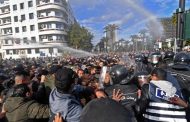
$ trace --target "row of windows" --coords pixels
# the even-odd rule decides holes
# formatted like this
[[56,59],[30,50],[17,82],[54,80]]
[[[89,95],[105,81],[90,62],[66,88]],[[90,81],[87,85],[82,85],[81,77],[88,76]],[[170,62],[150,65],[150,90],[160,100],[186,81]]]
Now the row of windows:
[[[25,54],[25,50],[19,50],[13,49],[11,54],[11,50],[6,50],[6,53],[7,55],[12,54]],[[27,49],[27,54],[32,54],[32,53],[31,49]],[[40,53],[39,49],[35,49],[35,53],[37,54]]]
[[[31,42],[32,43],[36,43],[36,37],[31,37],[30,43]],[[24,43],[29,43],[28,40],[28,38],[26,37],[24,37],[23,40]],[[9,42],[9,40],[4,40],[4,43],[7,44],[12,44],[14,42]],[[17,44],[19,43],[21,42],[17,42]]]
[[[28,1],[28,7],[33,7],[33,2],[32,1]],[[20,3],[20,9],[24,9],[24,3]],[[15,5],[17,4],[13,5],[13,11],[16,11],[17,9],[17,5]]]
[[[22,50],[12,49],[14,50],[6,50],[6,54],[8,55],[17,54],[32,54],[32,49]],[[42,53],[39,48],[36,48],[35,51],[36,54]],[[50,48],[48,49],[50,54],[54,53],[53,52],[53,48]],[[58,48],[58,53],[61,53],[63,51],[59,49]],[[27,51],[27,52],[26,53],[26,51]]]
[[[35,30],[35,26],[34,25],[30,25],[30,31],[34,31]],[[22,32],[26,32],[27,30],[26,26],[22,26]],[[19,27],[15,27],[15,33],[19,33]]]
[[[25,20],[26,20],[25,14],[21,15],[21,20],[19,20],[21,22]],[[29,13],[29,19],[34,19],[34,14],[33,13]],[[14,16],[14,22],[18,22],[18,17],[19,16]]]

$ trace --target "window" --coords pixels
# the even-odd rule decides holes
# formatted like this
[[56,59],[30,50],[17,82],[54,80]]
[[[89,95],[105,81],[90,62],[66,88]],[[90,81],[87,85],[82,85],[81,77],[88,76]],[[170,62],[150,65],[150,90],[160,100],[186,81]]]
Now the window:
[[21,15],[21,21],[24,21],[25,19],[25,15]]
[[13,54],[17,54],[17,50],[15,49],[13,49]]
[[31,54],[31,49],[27,49],[27,53],[30,54]]
[[25,38],[24,36],[23,41],[25,44],[29,44],[26,36]]
[[39,49],[35,49],[35,53],[38,54],[36,53],[40,53]]
[[14,16],[14,22],[18,22],[18,16]]
[[26,30],[26,26],[23,26],[22,29],[23,33],[24,32],[28,31]]
[[20,9],[24,9],[24,3],[20,3]]
[[19,33],[19,27],[15,27],[15,33]]
[[6,50],[6,54],[9,55],[10,54],[9,50]]
[[32,1],[28,1],[28,7],[33,7],[33,2]]
[[29,19],[34,19],[34,17],[33,13],[29,13]]
[[53,52],[53,48],[49,48],[49,53],[52,54]]
[[34,31],[35,30],[35,26],[34,25],[30,25],[30,31]]
[[13,11],[17,10],[17,5],[13,5]]
[[63,51],[60,49],[58,49],[58,53],[62,53]]
[[5,44],[8,44],[8,40],[5,40]]
[[36,43],[36,37],[31,37],[32,43]]

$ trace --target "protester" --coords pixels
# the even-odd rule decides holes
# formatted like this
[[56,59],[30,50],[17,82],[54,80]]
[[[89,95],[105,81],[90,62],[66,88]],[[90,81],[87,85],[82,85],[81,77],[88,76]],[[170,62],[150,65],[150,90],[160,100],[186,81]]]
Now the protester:
[[20,84],[16,86],[15,85],[12,96],[8,98],[4,104],[4,110],[6,113],[6,117],[8,121],[13,122],[25,122],[32,121],[32,119],[36,119],[49,118],[49,106],[47,105],[40,104],[33,100],[30,100],[30,98],[31,94],[29,89],[27,85],[25,84]]
[[61,68],[63,69],[59,69],[55,74],[55,87],[52,91],[50,95],[50,99],[49,100],[50,104],[50,108],[51,112],[50,121],[52,121],[54,117],[57,113],[60,113],[64,120],[68,122],[79,122],[80,114],[81,116],[82,107],[79,101],[77,101],[75,97],[71,94],[72,88],[73,83],[74,85],[74,73],[71,69],[65,68]]

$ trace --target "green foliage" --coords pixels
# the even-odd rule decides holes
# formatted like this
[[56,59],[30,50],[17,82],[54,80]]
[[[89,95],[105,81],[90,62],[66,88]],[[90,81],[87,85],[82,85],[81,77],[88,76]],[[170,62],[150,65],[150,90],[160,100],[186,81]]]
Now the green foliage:
[[177,25],[177,14],[173,14],[172,19],[172,23],[173,25]]
[[73,24],[70,28],[69,32],[68,33],[68,44],[69,46],[74,48],[76,49],[80,49],[84,50],[89,51],[93,48],[93,45],[91,41],[92,41],[93,37],[94,37],[92,33],[88,31],[85,27],[82,27],[78,24]]
[[190,46],[190,39],[189,39],[187,40],[186,41],[185,46]]

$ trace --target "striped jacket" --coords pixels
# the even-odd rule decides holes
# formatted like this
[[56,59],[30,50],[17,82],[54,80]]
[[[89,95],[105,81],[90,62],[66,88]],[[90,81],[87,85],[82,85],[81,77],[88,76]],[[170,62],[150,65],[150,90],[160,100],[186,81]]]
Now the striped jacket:
[[[149,86],[149,102],[143,115],[145,120],[145,122],[187,122],[186,117],[186,113],[184,108],[177,105],[176,105],[169,103],[169,96],[167,96],[167,93],[156,86],[154,84],[150,83]],[[180,97],[179,93],[178,95],[177,93],[179,92],[176,92],[176,96]]]

